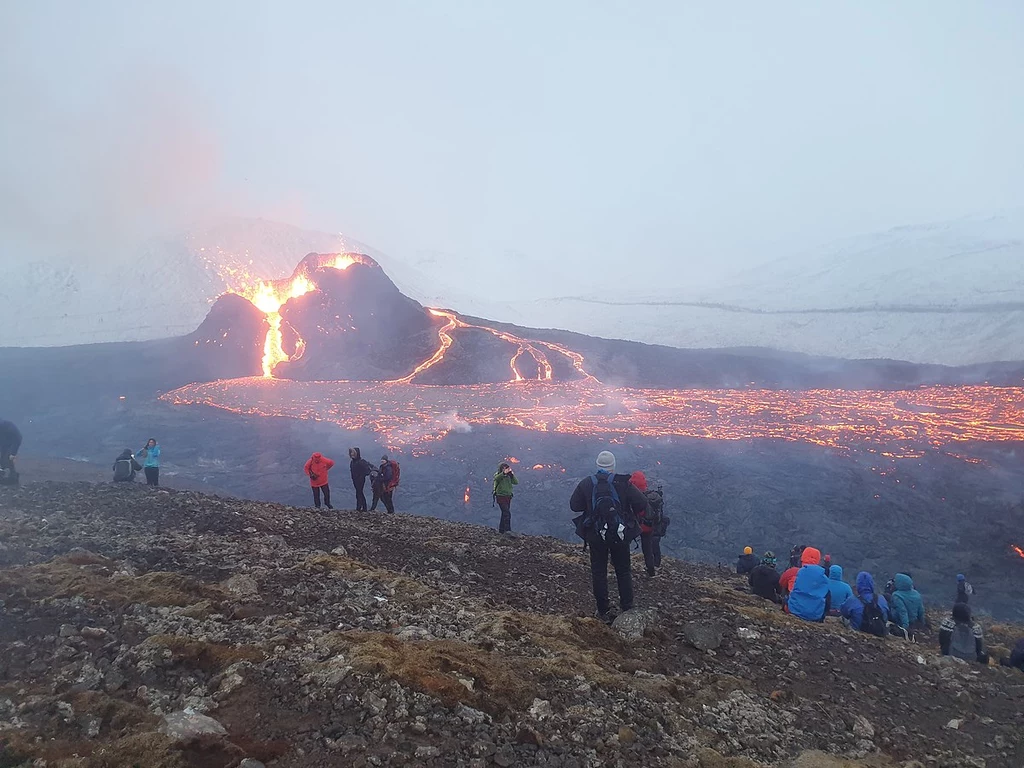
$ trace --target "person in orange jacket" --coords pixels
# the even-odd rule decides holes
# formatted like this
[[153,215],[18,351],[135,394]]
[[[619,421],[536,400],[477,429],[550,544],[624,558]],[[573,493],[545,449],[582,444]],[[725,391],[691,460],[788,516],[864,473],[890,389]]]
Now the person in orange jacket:
[[316,509],[321,509],[321,493],[327,509],[334,510],[331,504],[328,472],[334,466],[335,462],[316,451],[304,465],[305,474],[309,477],[314,499],[314,505]]

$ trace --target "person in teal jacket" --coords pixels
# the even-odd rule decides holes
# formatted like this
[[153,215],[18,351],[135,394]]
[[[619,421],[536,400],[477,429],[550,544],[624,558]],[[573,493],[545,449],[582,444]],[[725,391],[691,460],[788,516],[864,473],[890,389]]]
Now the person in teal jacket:
[[502,533],[511,531],[511,522],[510,507],[513,495],[513,487],[518,484],[518,480],[508,463],[502,462],[499,466],[493,480],[493,497],[499,506],[501,513],[498,531]]
[[830,615],[838,616],[840,607],[850,598],[853,597],[853,590],[843,579],[843,570],[841,566],[837,565],[831,565],[829,569],[829,580],[828,584],[831,597],[830,602]]
[[146,477],[147,485],[156,487],[159,486],[160,448],[155,438],[151,438],[138,454],[138,458],[142,458],[143,469]]
[[895,589],[890,599],[891,611],[890,620],[905,630],[910,630],[912,625],[925,625],[926,621],[923,601],[919,591],[914,588],[911,577],[903,573],[897,573],[894,578]]

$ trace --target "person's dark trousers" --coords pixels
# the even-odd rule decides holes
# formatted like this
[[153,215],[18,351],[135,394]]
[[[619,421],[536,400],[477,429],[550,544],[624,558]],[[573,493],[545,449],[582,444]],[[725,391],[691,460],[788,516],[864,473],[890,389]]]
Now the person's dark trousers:
[[11,452],[5,449],[0,452],[0,471],[7,470],[13,470],[14,466],[11,460]]
[[356,497],[356,511],[368,511],[366,498],[364,490],[365,488],[365,477],[360,481],[354,481],[354,485]]
[[609,600],[607,574],[609,556],[615,569],[621,609],[624,613],[633,607],[633,588],[631,571],[629,542],[615,541],[609,544],[599,536],[589,538],[589,544],[593,590],[598,613],[605,614],[609,611]]
[[500,533],[511,531],[511,518],[510,507],[512,500],[512,496],[496,496],[495,498],[501,512],[500,520],[498,529]]
[[388,491],[381,491],[380,498],[383,502],[388,513],[394,513],[395,511],[393,498],[394,490]]
[[659,538],[652,533],[641,533],[641,546],[648,575],[652,576],[655,575],[655,570],[660,563],[660,549]]
[[159,467],[145,467],[144,472],[146,477],[147,485],[152,486],[159,486]]
[[376,511],[381,498],[381,489],[376,485],[371,485],[372,491],[372,501],[370,507],[368,511]]
[[321,492],[323,495],[323,501],[325,506],[329,509],[333,509],[331,505],[329,484],[324,486],[312,488],[314,499],[314,505],[318,510],[321,506]]

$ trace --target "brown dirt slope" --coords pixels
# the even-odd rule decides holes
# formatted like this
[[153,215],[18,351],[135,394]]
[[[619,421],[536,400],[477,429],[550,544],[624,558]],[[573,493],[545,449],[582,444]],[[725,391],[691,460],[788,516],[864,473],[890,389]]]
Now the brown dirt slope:
[[[554,539],[518,536],[426,518],[315,511],[162,490],[52,483],[0,491],[0,767],[26,765],[68,768],[143,766],[234,768],[247,758],[272,766],[549,766],[559,768],[633,765],[744,768],[755,766],[926,766],[930,768],[1024,766],[1024,674],[942,659],[934,647],[867,638],[832,622],[815,626],[787,617],[747,593],[737,578],[671,560],[655,581],[637,580],[637,607],[657,612],[644,638],[631,641],[592,618],[589,573],[580,549]],[[168,716],[184,712],[184,719],[214,725],[206,734],[167,734]],[[698,651],[696,635],[721,636],[716,648]]]

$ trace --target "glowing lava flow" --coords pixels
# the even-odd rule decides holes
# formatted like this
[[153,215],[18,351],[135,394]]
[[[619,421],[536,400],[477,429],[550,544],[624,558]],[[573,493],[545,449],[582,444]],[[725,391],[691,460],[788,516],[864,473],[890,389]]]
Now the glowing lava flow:
[[[269,327],[265,338],[262,362],[263,377],[273,378],[275,368],[282,362],[300,359],[306,345],[302,338],[297,338],[295,354],[290,356],[284,351],[283,342],[281,307],[290,299],[297,298],[318,289],[306,270],[284,280],[260,280],[246,283],[231,292],[246,298],[265,315]],[[317,267],[344,270],[356,263],[375,265],[373,261],[363,255],[346,253],[320,256],[313,266]]]
[[1016,545],[1011,545],[1011,549],[1018,555],[1022,558],[1024,558],[1024,549]]

